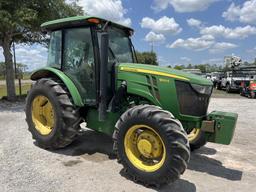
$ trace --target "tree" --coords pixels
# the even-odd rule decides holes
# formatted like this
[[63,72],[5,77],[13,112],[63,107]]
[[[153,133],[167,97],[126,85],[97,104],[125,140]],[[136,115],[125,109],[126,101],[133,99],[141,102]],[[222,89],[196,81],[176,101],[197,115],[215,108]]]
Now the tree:
[[19,43],[36,43],[34,42],[42,43],[45,36],[41,33],[40,29],[40,25],[44,22],[50,20],[61,18],[69,16],[73,16],[82,13],[82,9],[76,5],[76,0],[72,1],[72,3],[68,4],[63,0],[17,0],[0,0],[0,45],[3,49],[3,53],[5,61],[6,71],[7,97],[8,100],[15,100],[16,95],[15,94],[14,73],[14,69],[12,57],[11,47],[14,42]]
[[175,65],[174,69],[179,70],[185,69],[185,66],[183,65]]
[[1,79],[2,77],[6,77],[5,76],[6,72],[5,74],[6,67],[4,62],[0,62],[0,75]]
[[138,52],[137,50],[136,54],[138,61],[138,63],[145,64],[154,65],[158,65],[157,56],[155,52]]

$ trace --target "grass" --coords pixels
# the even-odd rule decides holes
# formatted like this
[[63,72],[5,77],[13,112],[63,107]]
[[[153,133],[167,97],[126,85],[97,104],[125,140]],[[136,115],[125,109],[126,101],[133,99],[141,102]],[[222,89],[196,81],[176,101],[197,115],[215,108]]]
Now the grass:
[[[24,84],[21,86],[22,94],[22,95],[26,95],[27,93],[27,91],[29,91],[31,87],[31,84]],[[7,96],[7,90],[5,85],[0,85],[0,100],[3,96]],[[16,85],[16,95],[19,96],[19,86]]]
[[[30,73],[26,73],[24,75],[23,73],[23,78],[21,79],[26,80],[30,79],[31,74]],[[2,75],[0,75],[0,80],[5,80],[5,77]]]

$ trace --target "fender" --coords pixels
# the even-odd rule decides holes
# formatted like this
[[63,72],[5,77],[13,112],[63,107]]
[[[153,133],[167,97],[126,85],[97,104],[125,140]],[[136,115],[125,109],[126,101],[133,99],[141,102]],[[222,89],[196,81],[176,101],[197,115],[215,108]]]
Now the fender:
[[84,106],[84,103],[80,94],[78,90],[75,85],[68,76],[61,71],[57,69],[49,67],[44,67],[46,68],[42,68],[34,72],[33,73],[31,76],[31,80],[37,80],[41,78],[49,77],[53,77],[54,76],[59,78],[65,85],[69,91],[69,93],[70,93],[75,105],[80,107]]

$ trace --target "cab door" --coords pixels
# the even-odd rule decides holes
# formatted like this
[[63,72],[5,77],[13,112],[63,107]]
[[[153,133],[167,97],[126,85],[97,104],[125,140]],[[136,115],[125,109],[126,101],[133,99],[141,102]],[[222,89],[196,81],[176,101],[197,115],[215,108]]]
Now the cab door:
[[91,31],[91,27],[82,27],[80,28],[74,28],[64,29],[63,34],[63,59],[62,66],[64,73],[68,75],[74,83],[78,89],[82,97],[85,104],[90,105],[96,105],[96,94],[95,71],[95,66],[94,55]]

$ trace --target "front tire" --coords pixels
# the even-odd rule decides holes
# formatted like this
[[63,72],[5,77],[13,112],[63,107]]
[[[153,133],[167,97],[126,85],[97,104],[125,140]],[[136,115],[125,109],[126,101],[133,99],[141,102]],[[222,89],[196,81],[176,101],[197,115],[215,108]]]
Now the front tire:
[[43,78],[37,81],[29,92],[26,101],[26,119],[28,126],[28,128],[32,135],[33,139],[35,139],[40,147],[47,149],[55,149],[62,148],[68,145],[76,138],[77,132],[79,128],[80,118],[78,109],[73,105],[70,97],[64,86],[59,82],[55,80]]
[[188,133],[188,139],[190,144],[190,148],[192,152],[193,151],[200,148],[206,144],[207,142],[205,134],[206,133],[200,130],[202,129],[195,128],[191,130]]
[[140,105],[132,108],[125,112],[120,118],[116,125],[115,131],[113,135],[114,143],[114,150],[117,154],[118,161],[124,166],[124,169],[127,173],[135,182],[139,181],[146,185],[153,185],[157,186],[173,182],[178,179],[181,174],[185,171],[190,157],[190,153],[189,144],[186,133],[183,128],[180,122],[174,118],[169,112],[165,111],[158,107],[149,105]]

